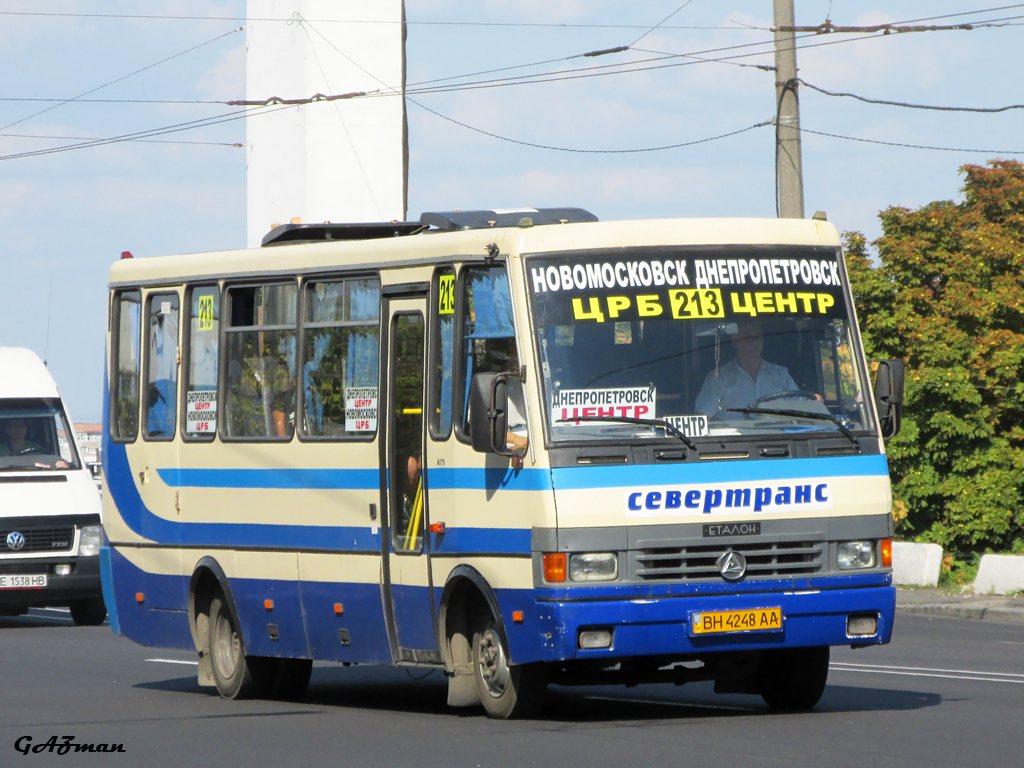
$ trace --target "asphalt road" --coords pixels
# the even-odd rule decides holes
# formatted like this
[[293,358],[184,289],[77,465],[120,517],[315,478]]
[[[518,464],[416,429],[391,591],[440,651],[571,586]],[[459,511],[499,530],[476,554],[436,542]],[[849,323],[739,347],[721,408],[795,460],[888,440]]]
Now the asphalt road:
[[[899,616],[892,645],[865,650],[833,649],[829,687],[813,713],[774,714],[755,696],[712,694],[709,684],[623,688],[552,688],[543,720],[516,722],[487,720],[480,710],[448,710],[444,677],[388,668],[315,666],[310,690],[302,702],[223,701],[212,690],[197,687],[192,654],[144,648],[111,634],[109,627],[74,627],[65,612],[35,609],[25,618],[0,618],[0,766],[299,766],[303,768],[322,766],[552,766],[730,766],[923,766],[1020,765],[1024,741],[1019,720],[1024,704],[1024,626],[921,616]],[[23,754],[15,748],[44,744],[53,736],[80,744],[123,745],[123,753]]]

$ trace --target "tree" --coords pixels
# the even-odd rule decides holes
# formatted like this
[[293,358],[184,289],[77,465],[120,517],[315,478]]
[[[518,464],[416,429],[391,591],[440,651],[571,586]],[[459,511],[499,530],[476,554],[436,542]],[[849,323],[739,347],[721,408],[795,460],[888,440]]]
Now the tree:
[[888,446],[896,500],[907,512],[897,531],[957,551],[977,551],[987,547],[1024,552],[1024,164],[996,159],[986,166],[962,166],[964,202],[937,201],[915,210],[892,206],[880,214],[884,234],[876,242],[878,265],[870,261],[865,238],[859,233],[846,233],[847,263],[868,358],[903,358],[907,363],[904,429]]

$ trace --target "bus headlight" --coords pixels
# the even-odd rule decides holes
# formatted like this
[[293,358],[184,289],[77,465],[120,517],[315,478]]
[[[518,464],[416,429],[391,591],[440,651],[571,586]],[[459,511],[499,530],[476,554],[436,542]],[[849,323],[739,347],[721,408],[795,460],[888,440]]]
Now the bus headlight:
[[80,537],[79,552],[79,556],[98,556],[102,545],[102,526],[86,526],[81,529]]
[[571,555],[569,559],[569,573],[571,581],[608,581],[618,579],[618,558],[616,553],[581,553]]
[[843,570],[869,568],[875,566],[875,544],[871,541],[852,541],[838,543],[838,567]]

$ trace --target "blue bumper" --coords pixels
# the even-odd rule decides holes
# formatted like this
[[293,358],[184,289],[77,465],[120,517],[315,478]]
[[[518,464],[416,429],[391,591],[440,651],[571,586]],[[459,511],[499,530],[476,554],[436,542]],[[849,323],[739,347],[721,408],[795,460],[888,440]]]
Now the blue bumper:
[[[625,588],[610,594],[576,589],[538,598],[537,593],[499,593],[512,662],[616,659],[637,656],[696,656],[713,652],[808,646],[841,646],[887,644],[891,639],[895,609],[895,590],[888,575],[866,579],[832,579],[830,584],[803,589],[773,590],[765,583],[762,589],[735,594],[717,593],[694,594],[681,588],[660,591],[656,597],[647,590]],[[780,629],[694,634],[693,615],[709,612],[765,609],[781,608],[782,621]],[[602,649],[580,649],[577,642],[581,629],[611,629],[611,647]],[[847,620],[852,614],[877,616],[877,631],[871,635],[848,635]],[[522,622],[513,620],[513,611],[522,611]]]

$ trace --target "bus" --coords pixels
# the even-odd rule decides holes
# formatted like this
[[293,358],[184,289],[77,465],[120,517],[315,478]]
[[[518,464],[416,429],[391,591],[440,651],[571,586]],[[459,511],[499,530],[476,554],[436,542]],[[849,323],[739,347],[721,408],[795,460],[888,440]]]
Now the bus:
[[120,260],[110,268],[104,446],[102,581],[112,630],[140,644],[196,651],[199,685],[214,686],[222,697],[298,697],[307,689],[314,661],[416,667],[445,673],[450,706],[479,706],[498,719],[537,715],[549,685],[714,681],[716,691],[758,694],[774,709],[810,709],[824,692],[832,646],[866,647],[890,642],[893,626],[891,490],[883,441],[899,431],[903,380],[901,361],[877,361],[871,387],[837,229],[825,220],[694,219],[604,222],[580,208],[426,212],[419,220],[374,224],[290,224],[273,228],[258,249]]

